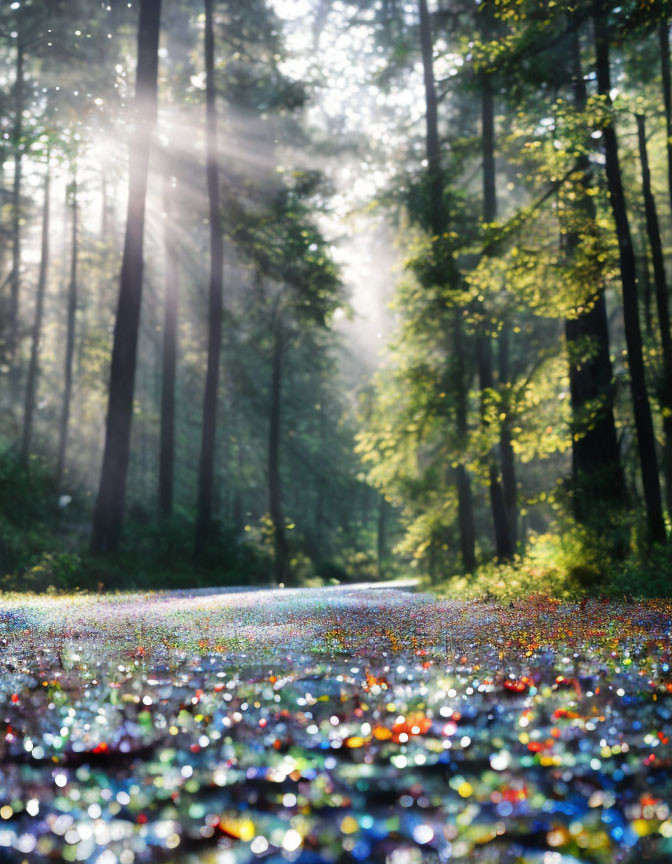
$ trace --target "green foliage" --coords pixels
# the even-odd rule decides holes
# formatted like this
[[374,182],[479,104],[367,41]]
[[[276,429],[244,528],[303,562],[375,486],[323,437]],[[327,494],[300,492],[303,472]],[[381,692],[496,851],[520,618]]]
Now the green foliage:
[[46,466],[38,459],[31,459],[30,465],[26,466],[14,451],[5,444],[0,450],[0,574],[23,570],[33,565],[56,527],[56,489]]
[[82,562],[79,555],[67,552],[43,552],[36,563],[26,569],[18,575],[14,573],[8,573],[0,576],[0,584],[3,590],[17,590],[34,592],[55,591],[70,591],[83,587],[94,587],[82,570]]
[[672,570],[672,553],[668,545],[647,545],[645,527],[633,513],[624,512],[608,521],[593,525],[580,525],[566,516],[556,522],[547,533],[530,535],[525,553],[506,563],[492,561],[483,565],[471,576],[456,576],[448,581],[442,580],[430,587],[441,595],[456,598],[509,600],[521,595],[543,594],[562,599],[595,596],[621,598],[625,596],[642,597],[670,596],[672,590],[669,575]]
[[88,587],[96,587],[99,581],[105,590],[124,590],[138,587],[160,589],[256,584],[263,584],[269,582],[270,560],[265,549],[247,539],[241,540],[233,527],[219,523],[214,526],[213,534],[203,557],[195,565],[193,545],[194,528],[192,519],[178,515],[166,520],[142,524],[134,521],[130,524],[122,551],[117,561],[87,559]]

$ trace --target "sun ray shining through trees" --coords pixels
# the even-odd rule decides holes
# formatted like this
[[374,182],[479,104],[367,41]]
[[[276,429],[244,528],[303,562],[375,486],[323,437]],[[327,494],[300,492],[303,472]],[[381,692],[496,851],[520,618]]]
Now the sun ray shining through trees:
[[672,862],[672,336],[669,305],[672,264],[672,0],[3,0],[0,4],[0,864],[254,864],[646,864]]

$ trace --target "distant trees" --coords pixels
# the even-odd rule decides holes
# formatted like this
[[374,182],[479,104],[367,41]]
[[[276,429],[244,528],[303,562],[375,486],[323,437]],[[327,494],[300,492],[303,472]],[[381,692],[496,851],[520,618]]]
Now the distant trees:
[[319,174],[297,172],[293,183],[279,186],[260,216],[252,213],[239,220],[235,237],[257,273],[255,298],[256,314],[261,314],[266,334],[264,341],[270,362],[268,449],[268,503],[273,535],[274,572],[277,583],[292,580],[285,523],[281,461],[283,406],[283,385],[292,348],[303,340],[312,345],[315,331],[327,327],[334,311],[344,300],[338,275],[327,243],[311,219],[310,202],[319,192]]
[[[640,463],[649,530],[653,540],[665,541],[665,529],[661,501],[655,438],[648,394],[642,348],[635,258],[624,193],[614,118],[607,116],[602,128],[609,197],[617,236],[622,290],[623,311],[634,419],[637,433]],[[606,17],[608,8],[604,0],[594,0],[593,15],[597,84],[598,92],[608,109],[611,105],[610,37]]]
[[[661,413],[653,418],[647,390],[649,380],[666,381],[666,344],[671,339],[666,308],[660,308],[657,345],[643,347],[635,260],[627,210],[641,194],[621,171],[614,125],[628,121],[610,105],[615,93],[609,75],[610,42],[621,45],[630,86],[654,99],[652,87],[662,85],[665,105],[669,101],[669,22],[659,23],[660,8],[630,10],[602,0],[569,8],[564,3],[540,17],[535,3],[482,3],[473,18],[466,4],[431,7],[419,0],[416,19],[372,6],[370,28],[388,63],[379,74],[391,106],[396,104],[390,80],[403,89],[402,69],[409,75],[410,37],[419,34],[422,62],[425,105],[423,124],[409,125],[408,156],[387,196],[423,234],[402,230],[400,240],[407,248],[406,276],[396,295],[401,327],[392,347],[392,368],[379,375],[377,400],[360,439],[360,451],[370,467],[369,478],[402,509],[407,535],[401,546],[429,574],[450,568],[457,542],[449,522],[461,504],[445,479],[451,472],[468,470],[475,481],[473,503],[477,560],[503,559],[524,548],[526,523],[546,524],[554,512],[567,511],[592,531],[597,516],[615,526],[640,491],[625,479],[632,476],[632,453],[636,454],[647,516],[646,542],[665,540],[657,465],[658,437],[669,425],[664,383],[659,384]],[[622,276],[623,328],[607,318],[606,298],[617,272]],[[628,48],[643,43],[663,58],[658,83]],[[419,151],[421,130],[425,135],[427,184],[419,184],[410,155]],[[594,30],[595,86],[586,75],[589,30]],[[475,173],[482,176],[482,225],[474,217]],[[650,194],[645,191],[651,249],[657,249]],[[484,504],[489,499],[494,531],[492,547],[484,527]],[[447,200],[454,215],[448,228],[434,216]],[[630,379],[631,412],[622,404],[621,381]],[[461,336],[444,337],[448,320],[462,321]],[[627,366],[611,348],[624,334]],[[498,208],[497,183],[507,187],[503,208]],[[480,117],[467,95],[480,96]],[[460,381],[468,382],[464,400],[457,395]],[[438,95],[433,66],[442,69]],[[615,540],[614,554],[623,554],[623,539]],[[389,110],[392,127],[399,121],[396,107]],[[519,494],[522,532],[516,532]],[[628,435],[631,418],[637,438]]]
[[[150,0],[131,7],[114,3],[92,11],[80,0],[67,4],[30,4],[1,10],[0,58],[12,72],[12,88],[0,101],[4,173],[0,176],[1,378],[0,450],[14,444],[27,469],[38,477],[37,462],[47,460],[63,509],[57,522],[67,530],[70,501],[83,495],[100,471],[90,548],[98,556],[113,556],[120,549],[125,510],[128,545],[136,544],[138,532],[155,530],[182,544],[186,520],[199,570],[230,567],[232,556],[260,555],[279,581],[290,581],[315,566],[333,574],[345,565],[375,573],[379,499],[365,484],[352,448],[355,402],[342,389],[330,319],[343,298],[330,250],[313,217],[329,198],[315,174],[275,164],[307,146],[299,116],[307,95],[303,83],[281,73],[282,23],[264,0],[244,4],[207,2],[203,42],[202,0],[177,4],[160,17],[168,75],[158,83],[159,4]],[[131,130],[126,234],[121,248],[115,221],[126,168],[118,154],[124,131]],[[48,127],[51,151],[48,187],[43,186],[44,148],[39,136]],[[215,85],[228,138],[217,141],[215,126]],[[230,284],[223,307],[222,257],[228,237]],[[162,156],[149,147],[158,101]],[[206,123],[191,111],[205,91]],[[204,297],[205,263],[210,262],[210,292]],[[162,175],[163,195],[157,191],[157,173]]]
[[[671,264],[665,239],[672,226],[672,111],[668,7],[595,0],[540,9],[535,0],[436,3],[322,2],[315,5],[315,58],[285,64],[284,23],[266,0],[186,0],[162,9],[158,0],[96,7],[74,1],[0,8],[0,54],[10,85],[0,97],[0,451],[11,447],[33,476],[44,459],[64,505],[82,489],[81,519],[98,473],[90,547],[99,556],[119,551],[126,511],[129,548],[179,547],[200,574],[254,548],[269,575],[288,584],[303,574],[390,573],[392,553],[432,577],[514,559],[560,515],[584,534],[604,531],[617,555],[664,540],[672,506],[672,340],[667,283]],[[349,313],[334,237],[350,232],[350,195],[359,217],[395,226],[403,275],[389,268],[398,328],[374,383],[361,384],[359,356],[346,359],[335,321]],[[339,77],[354,91],[347,107],[316,85],[319,64],[327,82]],[[122,243],[115,220],[127,184],[127,219]],[[119,143],[129,132],[130,159],[121,159]]]

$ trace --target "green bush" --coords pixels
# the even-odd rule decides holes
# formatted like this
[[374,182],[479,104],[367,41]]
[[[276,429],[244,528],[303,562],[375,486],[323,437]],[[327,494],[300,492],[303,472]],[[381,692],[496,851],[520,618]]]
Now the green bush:
[[601,595],[613,597],[634,596],[647,597],[672,595],[672,549],[670,545],[648,545],[644,540],[644,531],[636,517],[620,514],[599,530],[579,524],[568,518],[562,519],[552,532],[529,536],[526,554],[506,563],[491,562],[479,568],[474,574],[457,577],[435,586],[438,593],[458,599],[507,599],[526,594],[542,593],[562,599]]

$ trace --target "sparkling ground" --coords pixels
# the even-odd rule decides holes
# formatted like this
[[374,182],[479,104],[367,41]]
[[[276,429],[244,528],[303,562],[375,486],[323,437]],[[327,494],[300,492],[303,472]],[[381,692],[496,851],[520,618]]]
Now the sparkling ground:
[[353,587],[336,589],[56,597],[0,596],[0,862],[94,861],[102,863],[241,864],[245,862],[382,862],[396,864],[445,861],[549,864],[672,861],[672,680],[670,652],[672,602],[561,604],[544,598],[527,598],[509,606],[450,603],[393,588]]

